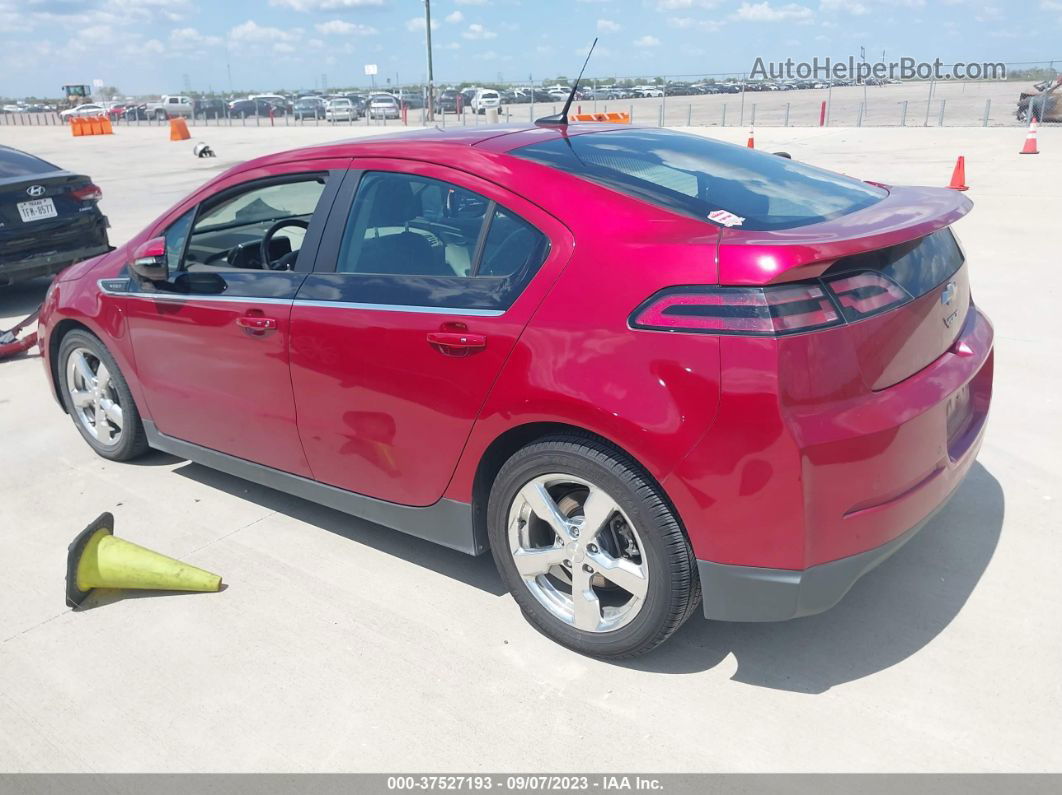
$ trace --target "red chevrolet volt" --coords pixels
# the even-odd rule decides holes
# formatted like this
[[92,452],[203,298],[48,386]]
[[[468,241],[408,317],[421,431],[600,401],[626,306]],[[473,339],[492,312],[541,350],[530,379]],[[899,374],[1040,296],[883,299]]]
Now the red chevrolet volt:
[[84,439],[104,458],[128,461],[153,447],[470,554],[492,553],[501,576],[528,620],[546,636],[583,653],[612,659],[644,653],[665,640],[700,607],[707,619],[769,622],[817,613],[835,605],[861,576],[909,540],[946,501],[971,467],[983,435],[992,390],[993,327],[972,301],[964,253],[950,226],[972,207],[958,191],[870,184],[781,157],[662,129],[591,124],[440,130],[300,149],[253,160],[223,173],[163,214],[124,246],[64,271],[49,290],[41,316],[40,345],[54,393]]

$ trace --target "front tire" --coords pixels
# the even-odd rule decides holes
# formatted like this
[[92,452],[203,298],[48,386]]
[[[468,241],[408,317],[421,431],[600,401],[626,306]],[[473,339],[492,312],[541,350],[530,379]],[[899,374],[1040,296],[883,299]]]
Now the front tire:
[[62,337],[57,360],[58,379],[63,402],[78,431],[93,450],[102,457],[115,461],[127,461],[144,454],[149,448],[141,419],[127,384],[116,362],[99,339],[87,332],[75,330]]
[[500,574],[528,621],[544,635],[575,651],[595,657],[616,659],[643,655],[668,639],[692,615],[701,598],[694,555],[679,523],[657,487],[637,465],[602,442],[589,437],[557,436],[539,440],[519,450],[503,465],[492,487],[488,507],[488,529],[493,555]]

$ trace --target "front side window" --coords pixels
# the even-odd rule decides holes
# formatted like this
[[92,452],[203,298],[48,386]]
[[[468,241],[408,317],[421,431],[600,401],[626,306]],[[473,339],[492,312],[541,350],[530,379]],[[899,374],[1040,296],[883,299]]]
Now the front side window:
[[728,224],[751,230],[787,229],[830,220],[873,205],[888,194],[885,190],[851,178],[787,159],[701,137],[662,130],[633,129],[567,136],[517,148],[511,154],[561,170],[662,207],[708,222],[712,214],[722,210]]
[[[206,268],[292,270],[310,221],[324,190],[326,176],[315,175],[261,185],[225,196],[218,202],[201,207],[193,225],[180,269],[191,270]],[[264,263],[261,250],[264,237],[271,231],[267,261]]]

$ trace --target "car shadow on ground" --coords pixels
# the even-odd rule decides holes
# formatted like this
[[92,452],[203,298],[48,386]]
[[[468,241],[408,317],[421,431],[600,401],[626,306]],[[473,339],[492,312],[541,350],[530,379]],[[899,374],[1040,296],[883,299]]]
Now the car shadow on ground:
[[174,470],[177,474],[290,517],[344,537],[431,570],[496,596],[504,596],[507,592],[498,575],[490,554],[474,557],[349,515],[312,502],[197,464],[191,462]]
[[[732,680],[752,685],[815,695],[893,666],[925,647],[958,615],[991,560],[1001,532],[1004,514],[1004,494],[997,480],[977,462],[951,501],[925,528],[888,560],[858,581],[838,606],[820,615],[778,623],[733,623],[705,621],[697,613],[666,644],[648,655],[618,664],[634,670],[670,674],[689,674],[714,668],[733,654],[739,666]],[[191,462],[174,470],[184,477],[390,554],[500,597],[507,594],[489,554],[475,558]]]
[[946,508],[891,558],[859,580],[839,604],[823,614],[779,623],[729,623],[691,619],[671,640],[654,653],[625,664],[638,670],[677,674],[696,672],[714,667],[733,653],[739,667],[731,679],[747,684],[814,695],[893,666],[927,646],[957,616],[989,564],[999,541],[1004,515],[1004,495],[999,482],[977,462]]

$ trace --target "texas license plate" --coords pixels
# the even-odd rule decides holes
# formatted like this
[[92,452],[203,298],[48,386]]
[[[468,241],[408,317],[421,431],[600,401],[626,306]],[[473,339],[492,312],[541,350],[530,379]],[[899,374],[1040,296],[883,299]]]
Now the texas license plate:
[[37,220],[52,218],[57,216],[57,212],[52,198],[44,198],[18,203],[17,205],[19,213],[23,222],[31,222]]

